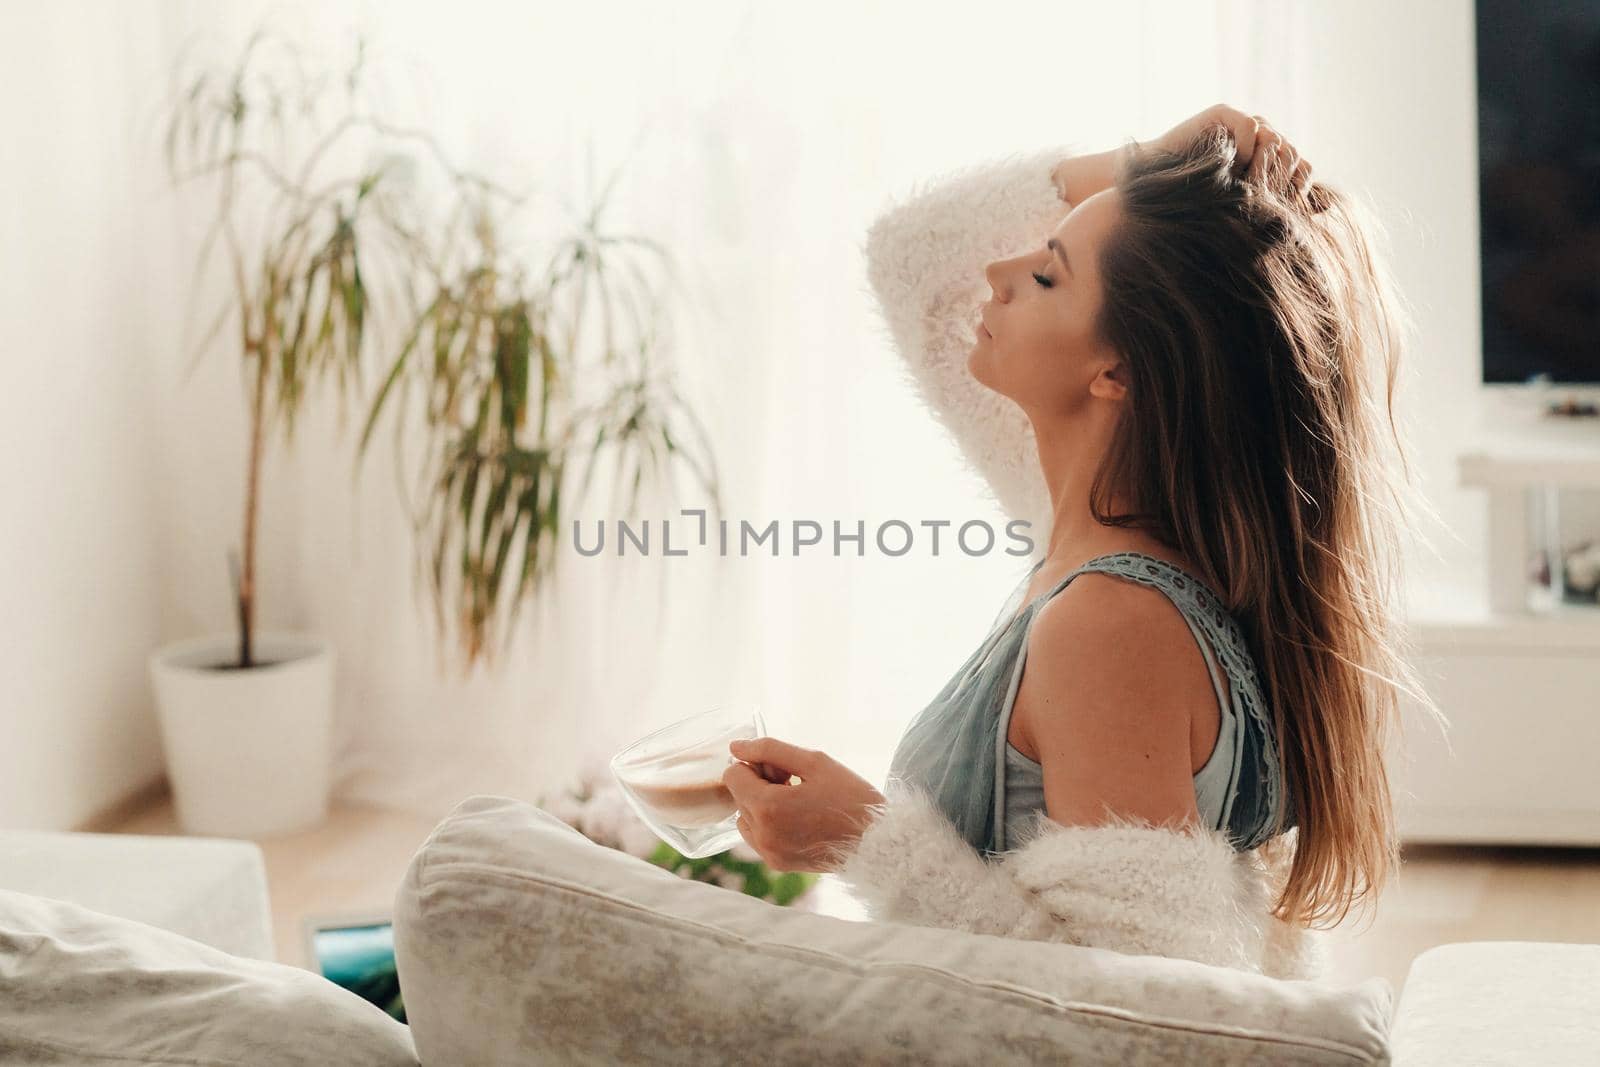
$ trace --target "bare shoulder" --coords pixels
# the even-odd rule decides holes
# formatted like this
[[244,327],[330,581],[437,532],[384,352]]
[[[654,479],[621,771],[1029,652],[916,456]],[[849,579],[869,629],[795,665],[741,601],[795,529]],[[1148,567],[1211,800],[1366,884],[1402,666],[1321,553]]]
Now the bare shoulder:
[[1034,622],[1034,632],[1043,635],[1049,644],[1051,636],[1062,637],[1069,635],[1104,644],[1117,640],[1143,640],[1161,642],[1153,651],[1157,653],[1174,651],[1185,642],[1193,643],[1193,637],[1182,615],[1167,595],[1159,589],[1099,571],[1081,573],[1044,605]]
[[1027,658],[1017,700],[1028,705],[1028,730],[1040,756],[1048,815],[1065,824],[1095,825],[1111,814],[1162,824],[1199,822],[1192,775],[1190,736],[1196,665],[1209,692],[1209,680],[1192,633],[1177,607],[1159,590],[1100,572],[1082,573],[1041,608],[1029,634]]
[[1144,716],[1175,720],[1184,733],[1198,682],[1210,694],[1209,678],[1193,634],[1180,611],[1161,590],[1098,571],[1080,574],[1041,608],[1029,634],[1028,665],[1039,664],[1036,680],[1050,685],[1040,706],[1065,706],[1065,694],[1073,694],[1075,708],[1103,707],[1126,723]]

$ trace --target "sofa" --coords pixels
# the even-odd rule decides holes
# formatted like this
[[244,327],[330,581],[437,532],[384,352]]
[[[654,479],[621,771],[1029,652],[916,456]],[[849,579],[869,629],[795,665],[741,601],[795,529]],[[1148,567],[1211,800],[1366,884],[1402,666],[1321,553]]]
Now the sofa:
[[0,889],[62,900],[174,932],[234,955],[267,960],[274,959],[273,931],[263,851],[255,841],[167,835],[0,830]]
[[854,921],[788,908],[679,876],[591,841],[536,805],[486,795],[463,800],[419,847],[394,898],[395,948],[409,1026],[309,971],[230,953],[155,925],[0,886],[0,1064],[422,1064],[426,1065],[675,1063],[939,1064],[1064,1062],[1090,1064],[1588,1064],[1600,1062],[1600,945],[1476,941],[1439,946],[1417,956],[1399,993],[1382,977],[1350,985],[1285,980],[1183,960],[897,924]]

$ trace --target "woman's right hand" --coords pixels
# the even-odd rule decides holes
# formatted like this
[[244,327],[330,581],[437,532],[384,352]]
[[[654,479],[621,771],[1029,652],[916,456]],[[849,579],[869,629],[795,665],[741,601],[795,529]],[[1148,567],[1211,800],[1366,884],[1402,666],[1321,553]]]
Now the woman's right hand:
[[1166,151],[1175,152],[1212,125],[1221,124],[1227,127],[1233,135],[1237,151],[1235,166],[1255,179],[1259,179],[1267,165],[1273,161],[1274,153],[1283,170],[1290,174],[1290,185],[1297,194],[1310,186],[1312,169],[1310,162],[1300,157],[1293,145],[1259,115],[1248,115],[1225,104],[1217,104],[1178,124],[1157,139],[1157,145]]

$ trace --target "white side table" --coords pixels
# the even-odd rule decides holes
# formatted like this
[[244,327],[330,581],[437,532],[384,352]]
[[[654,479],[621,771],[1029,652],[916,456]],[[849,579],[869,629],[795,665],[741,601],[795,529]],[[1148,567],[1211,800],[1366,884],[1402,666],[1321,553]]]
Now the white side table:
[[271,914],[263,857],[260,847],[252,841],[190,837],[0,830],[0,888],[74,903],[96,911],[141,922],[186,936],[235,955],[271,961],[275,959]]

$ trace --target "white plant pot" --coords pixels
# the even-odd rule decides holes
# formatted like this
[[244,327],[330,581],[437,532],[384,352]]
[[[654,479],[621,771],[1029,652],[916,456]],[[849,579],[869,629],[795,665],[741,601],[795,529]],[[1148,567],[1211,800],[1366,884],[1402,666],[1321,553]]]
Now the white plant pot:
[[214,636],[175,642],[150,655],[149,666],[178,821],[186,832],[210,836],[265,837],[307,828],[323,821],[328,811],[335,656],[331,645],[319,636],[266,632],[252,636],[252,669],[238,670],[238,635]]

